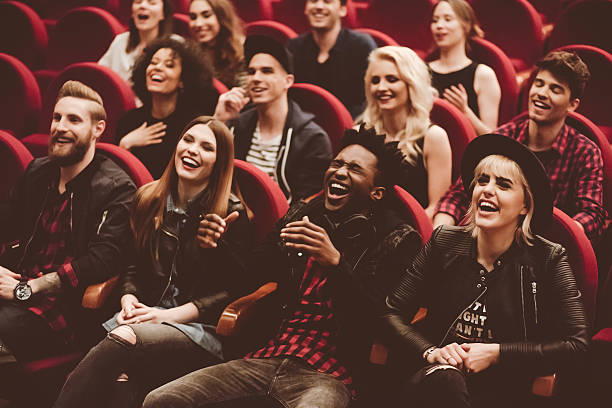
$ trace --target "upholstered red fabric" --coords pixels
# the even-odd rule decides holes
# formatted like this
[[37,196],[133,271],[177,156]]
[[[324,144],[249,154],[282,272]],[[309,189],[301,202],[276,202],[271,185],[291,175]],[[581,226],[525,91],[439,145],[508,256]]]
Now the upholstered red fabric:
[[516,72],[511,62],[504,52],[498,47],[489,41],[479,38],[474,38],[471,42],[471,51],[468,55],[474,60],[489,66],[495,71],[501,90],[501,99],[499,113],[498,124],[502,124],[508,121],[515,115],[518,98],[518,87],[516,79]]
[[389,46],[395,46],[399,45],[396,40],[387,34],[381,31],[375,29],[369,28],[356,28],[356,31],[368,34],[373,38],[378,47]]
[[46,29],[44,23],[34,10],[22,3],[14,1],[0,1],[0,52],[9,54],[16,57],[31,69],[37,69],[43,67],[48,40]]
[[238,14],[243,21],[247,22],[259,20],[270,20],[273,18],[272,5],[273,0],[232,0],[232,1]]
[[234,174],[243,197],[248,207],[253,213],[257,239],[260,243],[272,228],[276,221],[286,213],[288,206],[286,199],[279,186],[266,174],[251,164],[235,158],[234,163]]
[[417,200],[400,186],[394,185],[393,196],[389,197],[389,198],[397,200],[397,204],[395,208],[400,210],[400,213],[406,217],[407,222],[417,230],[421,236],[422,242],[424,245],[429,239],[433,231],[433,227],[431,222],[424,210]]
[[247,36],[254,35],[261,35],[270,37],[283,44],[286,44],[288,40],[297,36],[297,33],[290,27],[277,21],[269,20],[258,20],[250,22],[245,25],[245,31]]
[[475,11],[480,24],[485,32],[485,38],[500,47],[511,60],[516,71],[522,71],[532,66],[541,55],[544,40],[542,32],[542,24],[541,17],[532,5],[526,0],[472,0],[471,4]]
[[316,85],[304,83],[296,83],[289,89],[289,96],[299,104],[302,109],[315,115],[315,122],[326,131],[330,139],[333,153],[337,153],[340,149],[340,143],[345,130],[353,126],[353,122],[350,114],[344,105],[332,94],[328,91]]
[[4,129],[13,133],[16,137],[20,138],[35,130],[41,108],[41,98],[37,83],[31,71],[20,61],[11,55],[0,53],[0,97],[0,129]]
[[46,68],[54,70],[60,70],[71,64],[84,61],[98,61],[106,51],[115,36],[125,30],[124,26],[109,12],[95,7],[80,7],[67,12],[62,18],[58,20],[53,33],[49,40]]
[[590,0],[584,0],[574,2],[564,10],[556,21],[548,42],[548,49],[554,49],[563,46],[573,44],[584,44],[591,45],[612,53],[612,36],[610,32],[610,23],[612,20],[612,1]]
[[464,150],[469,142],[477,136],[476,132],[467,117],[463,114],[452,104],[442,99],[437,98],[434,102],[434,106],[430,114],[430,120],[435,124],[443,128],[447,133],[451,147],[452,155],[452,180],[455,180],[460,174],[460,165]]
[[603,343],[612,343],[612,327],[608,327],[601,330],[594,336],[593,335],[593,340],[594,342]]
[[401,45],[425,52],[429,49],[432,43],[432,37],[429,24],[430,16],[433,6],[433,0],[412,0],[408,1],[386,0],[371,0],[368,8],[364,10],[358,10],[358,20],[361,27],[373,28],[382,31],[394,39]]
[[0,203],[7,201],[9,193],[12,188],[16,183],[27,167],[33,157],[24,145],[17,139],[7,132],[0,130]]
[[187,14],[179,13],[174,13],[172,19],[173,17],[173,32],[185,38],[190,38],[191,36],[189,28],[189,22],[190,18]]
[[107,115],[106,129],[99,141],[113,143],[115,136],[115,127],[118,119],[127,111],[135,107],[134,95],[129,85],[109,68],[90,62],[84,62],[71,65],[62,71],[50,84],[43,98],[43,103],[39,121],[38,135],[31,135],[22,140],[35,157],[46,155],[47,140],[52,114],[59,89],[68,80],[78,80],[89,86],[98,92],[102,98]]
[[563,10],[568,4],[572,2],[571,0],[529,0],[530,3],[537,11],[542,16],[544,23],[554,23]]
[[223,93],[227,92],[228,90],[227,86],[224,84],[219,80],[215,78],[213,78],[213,87],[218,93],[220,95]]
[[[306,0],[270,0],[272,15],[272,19],[287,25],[297,32],[299,34],[310,29],[307,18],[304,14]],[[343,25],[350,28],[358,26],[356,12],[356,10],[352,3],[352,0],[346,0],[347,14],[343,20]]]
[[564,246],[567,251],[569,261],[575,276],[578,288],[582,294],[582,298],[587,316],[590,322],[593,323],[595,315],[595,306],[598,280],[597,261],[591,244],[581,228],[577,224],[574,220],[557,208],[553,208],[553,222],[549,231],[542,235],[551,241],[559,243]]
[[127,150],[116,145],[108,143],[96,143],[96,150],[104,154],[110,158],[126,172],[133,180],[137,188],[142,186],[154,180],[149,172],[139,159]]

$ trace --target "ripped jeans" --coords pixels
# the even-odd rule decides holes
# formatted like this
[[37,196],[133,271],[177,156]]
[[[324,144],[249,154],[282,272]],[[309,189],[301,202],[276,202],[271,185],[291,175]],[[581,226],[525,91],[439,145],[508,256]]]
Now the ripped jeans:
[[[111,400],[117,399],[113,396],[118,385],[125,385],[116,381],[120,374],[127,373],[131,391],[131,401],[122,397],[121,406],[139,406],[147,392],[159,386],[197,369],[219,363],[219,359],[197,345],[178,329],[164,324],[143,323],[129,326],[134,332],[136,339],[135,345],[113,332],[108,333],[107,337],[91,349],[69,376],[54,406],[58,408],[77,407],[100,407],[109,406]],[[112,406],[117,407],[117,402],[113,401]]]

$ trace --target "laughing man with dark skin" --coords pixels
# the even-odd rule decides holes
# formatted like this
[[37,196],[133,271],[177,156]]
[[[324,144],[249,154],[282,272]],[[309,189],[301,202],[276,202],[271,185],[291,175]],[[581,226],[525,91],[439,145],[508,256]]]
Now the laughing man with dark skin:
[[[147,396],[143,407],[208,407],[220,402],[242,400],[246,397],[266,397],[276,399],[284,406],[346,407],[357,394],[363,381],[362,375],[372,341],[369,335],[376,316],[384,309],[384,296],[397,281],[421,245],[419,234],[388,207],[385,197],[394,184],[402,156],[396,148],[385,146],[384,136],[361,129],[346,131],[342,150],[332,161],[325,174],[322,194],[313,199],[294,203],[258,250],[253,263],[259,273],[270,273],[269,280],[278,282],[282,309],[282,321],[277,332],[264,347],[253,351],[243,358],[194,372],[159,388]],[[252,401],[244,401],[244,407],[251,406]]]

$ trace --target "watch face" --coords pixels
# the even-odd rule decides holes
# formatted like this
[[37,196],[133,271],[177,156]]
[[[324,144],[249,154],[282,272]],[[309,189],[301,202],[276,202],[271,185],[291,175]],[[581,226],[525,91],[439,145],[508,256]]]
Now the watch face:
[[16,299],[22,301],[28,300],[31,296],[32,294],[32,290],[29,284],[22,282],[15,287],[14,294]]

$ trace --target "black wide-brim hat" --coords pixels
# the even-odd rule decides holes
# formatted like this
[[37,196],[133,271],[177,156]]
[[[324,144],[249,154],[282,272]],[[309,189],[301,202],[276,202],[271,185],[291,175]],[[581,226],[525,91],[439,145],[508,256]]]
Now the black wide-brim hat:
[[247,37],[244,44],[244,54],[247,67],[254,55],[261,53],[270,55],[276,59],[288,74],[293,74],[293,68],[292,55],[283,44],[271,37],[257,34],[254,34]]
[[497,134],[486,134],[477,137],[469,143],[464,152],[461,165],[461,175],[465,191],[469,194],[471,200],[471,191],[470,186],[474,178],[474,170],[482,159],[490,155],[499,155],[504,156],[517,163],[521,169],[534,198],[534,210],[531,225],[531,230],[536,233],[545,232],[549,227],[552,220],[552,196],[549,179],[542,164],[532,151],[528,147],[509,137]]

